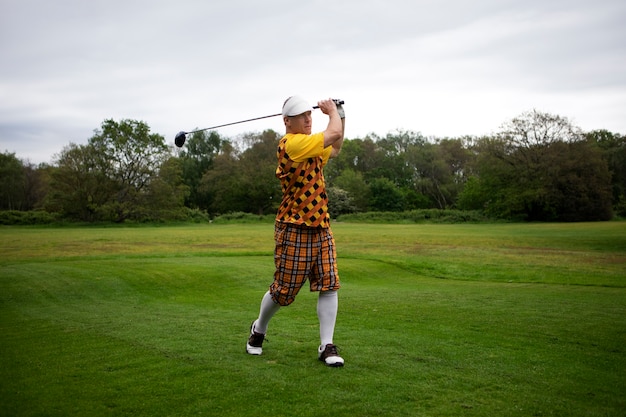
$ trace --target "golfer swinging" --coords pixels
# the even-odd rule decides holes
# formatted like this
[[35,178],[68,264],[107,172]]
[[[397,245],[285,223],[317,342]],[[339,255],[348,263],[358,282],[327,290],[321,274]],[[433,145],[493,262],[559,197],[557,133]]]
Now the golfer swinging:
[[338,107],[332,99],[317,102],[320,110],[330,117],[326,131],[312,134],[312,108],[302,97],[292,96],[285,101],[282,110],[286,133],[279,143],[277,152],[278,162],[276,174],[281,183],[283,198],[277,213],[275,225],[275,267],[274,280],[262,299],[258,318],[252,323],[246,348],[248,353],[254,355],[262,355],[262,345],[270,320],[280,307],[290,305],[305,282],[309,280],[310,290],[319,292],[317,311],[320,327],[321,344],[318,349],[318,358],[329,366],[336,367],[343,366],[344,360],[339,356],[333,339],[338,307],[337,290],[341,287],[337,270],[335,243],[330,226],[330,220],[323,168],[329,159],[338,155],[342,147],[345,124],[345,115],[342,106]]

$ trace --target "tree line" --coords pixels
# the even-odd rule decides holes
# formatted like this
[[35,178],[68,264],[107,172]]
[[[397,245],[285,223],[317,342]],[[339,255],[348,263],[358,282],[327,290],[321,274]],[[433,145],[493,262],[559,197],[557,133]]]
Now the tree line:
[[[330,212],[334,218],[349,213],[376,212],[398,212],[424,209],[480,211],[490,218],[523,221],[594,221],[626,216],[626,136],[604,130],[583,132],[563,117],[533,110],[522,114],[504,124],[498,132],[484,137],[427,138],[417,132],[399,131],[382,136],[371,134],[363,138],[345,139],[342,152],[325,167]],[[208,218],[235,212],[265,215],[274,213],[281,199],[280,185],[275,177],[277,143],[282,135],[271,130],[244,134],[234,139],[221,136],[217,131],[202,131],[190,135],[184,148],[178,149],[167,144],[163,136],[151,132],[148,125],[138,120],[105,120],[85,145],[69,144],[56,156],[52,164],[32,165],[7,152],[0,154],[0,210],[45,213],[60,219],[88,222],[162,221],[187,220],[198,216]]]

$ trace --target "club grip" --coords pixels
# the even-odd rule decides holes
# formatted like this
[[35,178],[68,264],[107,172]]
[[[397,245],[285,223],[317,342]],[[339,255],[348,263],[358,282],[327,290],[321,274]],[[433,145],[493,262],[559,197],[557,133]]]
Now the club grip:
[[[332,99],[335,103],[337,106],[342,105],[345,103],[344,100],[338,99]],[[318,106],[313,106],[313,109],[317,109],[320,107]]]

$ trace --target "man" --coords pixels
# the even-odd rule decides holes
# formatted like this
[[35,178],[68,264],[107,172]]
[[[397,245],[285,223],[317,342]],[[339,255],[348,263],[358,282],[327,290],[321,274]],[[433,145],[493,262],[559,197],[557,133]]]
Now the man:
[[319,291],[317,307],[321,343],[318,349],[318,358],[328,366],[337,367],[344,365],[344,360],[339,355],[333,339],[338,307],[337,291],[340,287],[339,277],[337,272],[335,242],[331,231],[325,182],[322,169],[329,159],[338,155],[342,147],[345,124],[345,114],[341,106],[337,107],[333,99],[318,101],[319,109],[330,118],[324,132],[312,134],[312,107],[300,96],[292,96],[285,101],[282,112],[286,133],[279,143],[277,154],[278,160],[276,175],[281,183],[283,198],[277,213],[275,228],[275,267],[274,280],[262,299],[258,318],[252,323],[246,349],[248,354],[261,355],[263,342],[269,322],[280,307],[290,305],[308,278],[311,291]]

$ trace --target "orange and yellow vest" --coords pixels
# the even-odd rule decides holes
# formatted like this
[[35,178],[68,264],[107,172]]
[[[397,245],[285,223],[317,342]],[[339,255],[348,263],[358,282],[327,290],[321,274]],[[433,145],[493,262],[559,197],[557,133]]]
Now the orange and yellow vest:
[[313,227],[329,228],[330,224],[330,217],[328,213],[328,201],[323,173],[323,168],[329,159],[332,147],[324,147],[324,133],[317,133],[312,135],[298,134],[286,134],[279,142],[277,153],[278,161],[276,172],[276,177],[280,180],[283,196],[275,221]]

